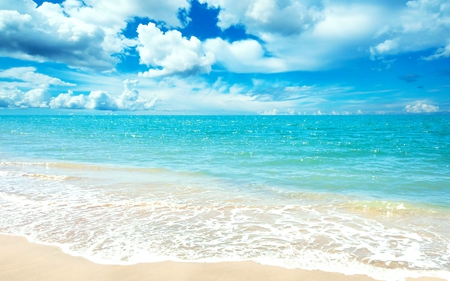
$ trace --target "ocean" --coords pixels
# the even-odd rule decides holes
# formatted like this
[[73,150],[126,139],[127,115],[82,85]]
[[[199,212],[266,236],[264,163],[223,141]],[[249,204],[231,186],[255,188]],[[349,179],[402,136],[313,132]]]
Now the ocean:
[[33,242],[58,246],[66,253],[104,264],[130,264],[170,260],[195,262],[250,261],[289,268],[315,269],[348,274],[365,274],[380,280],[403,280],[407,277],[432,276],[450,280],[450,116],[403,115],[399,116],[115,116],[107,115],[41,116],[1,115],[0,123],[0,234],[24,236]]

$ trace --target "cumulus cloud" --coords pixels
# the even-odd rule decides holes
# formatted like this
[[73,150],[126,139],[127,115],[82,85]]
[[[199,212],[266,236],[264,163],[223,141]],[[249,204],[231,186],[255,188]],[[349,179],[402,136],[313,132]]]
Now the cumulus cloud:
[[139,35],[139,44],[137,48],[140,56],[141,63],[153,68],[139,75],[146,77],[154,77],[165,76],[174,74],[184,76],[201,73],[210,73],[211,67],[215,60],[213,53],[204,51],[200,40],[193,36],[189,39],[183,37],[179,31],[173,30],[163,33],[155,24],[150,23],[147,25],[139,25],[137,30]]
[[[307,2],[293,1],[267,1],[269,5],[260,7],[265,7],[264,12],[271,14],[272,10],[281,9],[290,5],[305,5],[317,14],[305,27],[289,34],[281,32],[276,32],[262,26],[250,28],[251,24],[245,21],[239,22],[251,34],[257,36],[259,40],[249,39],[231,43],[219,38],[209,40],[205,42],[205,47],[216,55],[217,61],[231,71],[244,72],[259,72],[268,73],[301,70],[316,70],[329,67],[338,61],[360,57],[368,56],[370,45],[385,15],[390,11],[372,2],[367,3],[348,5],[349,3],[312,1]],[[294,9],[292,17],[281,16],[280,20],[297,19],[302,18],[302,12]],[[232,5],[239,6],[241,2],[223,0],[212,3],[218,5]],[[243,5],[244,12],[239,12],[232,13],[238,18],[248,18],[247,8]],[[273,21],[268,21],[266,25],[271,25]],[[220,10],[225,13],[227,9]],[[229,9],[238,9],[238,7]]]
[[284,36],[299,34],[313,27],[323,16],[322,11],[323,7],[320,1],[309,0],[305,1],[285,0],[287,1],[265,0],[244,0],[240,1],[224,0],[201,0],[200,3],[208,3],[209,5],[221,8],[218,16],[219,22],[218,24],[223,30],[233,25],[244,25],[249,33],[254,34],[259,36],[265,33],[269,33],[280,34]]
[[439,111],[439,107],[437,106],[426,104],[421,102],[417,102],[416,104],[411,105],[407,105],[404,109],[405,112],[408,113],[434,113]]
[[392,40],[388,39],[374,47],[370,47],[370,51],[372,58],[377,55],[380,55],[385,54],[397,49],[399,44],[398,44],[397,40]]
[[32,0],[2,0],[0,6],[0,55],[28,60],[61,62],[73,67],[101,70],[110,70],[119,61],[113,54],[124,52],[128,48],[136,45],[136,41],[124,37],[122,33],[129,21],[133,21],[135,17],[150,18],[157,21],[161,21],[168,26],[181,26],[177,16],[179,9],[188,8],[190,4],[187,0],[153,1],[125,0],[114,1],[100,0],[67,0],[60,4],[45,2],[38,7]]
[[56,97],[52,99],[51,100],[49,104],[50,108],[56,108],[75,109],[84,109],[86,105],[86,98],[85,96],[81,94],[77,96],[73,96],[73,91],[69,90],[68,93],[64,94],[60,94]]
[[99,26],[121,28],[125,25],[127,20],[131,20],[135,17],[146,18],[152,19],[171,27],[182,26],[178,18],[178,13],[180,9],[188,9],[191,1],[183,0],[150,1],[132,0],[117,0],[113,1],[107,0],[67,0],[62,4],[66,11],[72,16],[81,19],[86,22],[94,23]]
[[231,43],[219,38],[215,38],[206,41],[204,45],[205,49],[215,54],[218,62],[229,70],[235,72],[279,72],[286,69],[286,64],[282,59],[271,57],[265,57],[265,52],[260,43],[253,39],[238,41]]
[[36,108],[41,108],[48,107],[47,102],[50,97],[48,93],[46,87],[38,88],[27,91],[23,91],[15,87],[6,88],[0,89],[0,107],[21,108],[27,108],[31,107]]
[[48,107],[48,101],[51,97],[47,90],[51,86],[75,86],[75,84],[65,82],[60,79],[36,72],[36,67],[17,67],[4,70],[0,70],[0,107],[26,108],[31,107]]
[[111,68],[118,60],[110,56],[101,46],[105,36],[103,30],[93,25],[89,25],[79,20],[72,18],[66,16],[59,5],[46,2],[32,12],[32,14],[22,14],[16,11],[8,10],[0,10],[0,36],[2,39],[0,42],[0,55],[7,56],[28,60],[64,62],[71,66],[97,69],[104,70]]
[[383,41],[370,48],[372,57],[377,57],[387,55],[391,55],[403,52],[407,52],[424,50],[432,48],[438,49],[435,54],[425,58],[430,60],[449,56],[450,52],[450,48],[443,47],[448,45],[448,37],[441,35],[450,33],[450,5],[444,0],[412,0],[407,2],[405,7],[401,9],[397,9],[396,14],[391,20],[387,20],[380,28],[377,37]]
[[66,93],[62,93],[55,97],[51,97],[46,86],[44,85],[40,87],[32,89],[28,91],[24,91],[16,87],[10,87],[0,88],[0,107],[15,108],[39,108],[82,109],[107,110],[115,111],[122,110],[126,111],[145,110],[153,109],[160,100],[156,97],[149,99],[143,98],[135,88],[138,82],[137,80],[127,80],[123,81],[125,90],[120,95],[116,97],[104,91],[91,91],[89,95],[80,94],[76,95],[70,90]]
[[159,98],[147,99],[140,97],[139,92],[134,87],[138,84],[138,80],[127,80],[123,81],[125,89],[120,96],[114,97],[103,91],[93,91],[88,95],[73,95],[72,90],[65,94],[61,94],[50,100],[49,105],[52,108],[77,109],[84,109],[107,110],[115,111],[120,110],[128,111],[143,110],[148,110],[153,108],[157,103]]
[[[449,56],[448,38],[441,35],[450,33],[450,6],[443,0],[414,0],[406,2],[363,2],[335,1],[259,0],[255,1],[245,0],[236,2],[231,0],[203,0],[199,2],[220,8],[218,25],[223,29],[238,25],[244,27],[247,33],[258,37],[258,41],[245,40],[236,44],[218,38],[206,41],[205,46],[215,54],[218,62],[229,70],[241,72],[276,72],[298,70],[317,70],[331,67],[342,60],[364,57],[370,57],[374,59],[401,52],[419,51],[434,48],[438,48],[435,54],[425,58],[431,60]],[[247,49],[252,51],[250,56],[241,56]]]

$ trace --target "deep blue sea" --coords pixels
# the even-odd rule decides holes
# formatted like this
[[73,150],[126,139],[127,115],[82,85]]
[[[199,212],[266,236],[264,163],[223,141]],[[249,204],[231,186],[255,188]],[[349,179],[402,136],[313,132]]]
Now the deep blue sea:
[[434,276],[450,280],[450,116],[118,116],[80,116],[0,116],[0,233],[24,236],[34,242],[59,246],[67,253],[105,264],[129,264],[167,260],[210,262],[252,260],[261,263],[293,268],[315,269],[352,274],[365,274],[381,280],[403,280],[407,277]]

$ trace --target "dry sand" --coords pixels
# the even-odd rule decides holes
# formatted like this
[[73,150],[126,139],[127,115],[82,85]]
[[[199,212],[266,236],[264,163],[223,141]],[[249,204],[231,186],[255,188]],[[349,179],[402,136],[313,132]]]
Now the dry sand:
[[[163,281],[167,280],[180,281],[190,280],[195,281],[233,280],[240,281],[261,281],[278,280],[282,281],[297,280],[304,280],[319,281],[323,280],[344,281],[351,280],[356,281],[375,280],[369,277],[362,275],[347,276],[342,274],[317,271],[311,271],[296,269],[292,270],[278,267],[261,265],[253,262],[203,263],[187,263],[169,262],[149,263],[123,266],[115,265],[102,265],[91,262],[83,258],[70,256],[62,252],[59,248],[31,243],[24,238],[14,236],[0,235],[0,281],[19,281],[83,280],[121,280],[152,280]],[[407,279],[423,281],[442,280],[433,278]]]

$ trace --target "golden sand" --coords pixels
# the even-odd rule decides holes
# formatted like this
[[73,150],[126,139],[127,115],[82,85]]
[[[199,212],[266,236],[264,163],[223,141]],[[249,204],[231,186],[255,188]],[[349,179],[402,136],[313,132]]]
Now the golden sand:
[[[103,280],[122,281],[127,280],[166,281],[212,281],[217,280],[230,281],[234,280],[239,281],[276,281],[303,280],[320,281],[324,280],[343,281],[351,280],[356,281],[375,280],[369,277],[362,275],[347,276],[343,274],[293,269],[262,265],[252,262],[197,263],[163,262],[122,266],[118,265],[100,265],[79,257],[74,257],[64,253],[57,247],[34,244],[21,237],[0,235],[0,281],[40,281],[87,280],[98,281]],[[433,278],[421,278],[419,279],[408,279],[409,281],[416,280],[424,281],[441,280]]]

